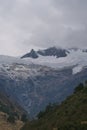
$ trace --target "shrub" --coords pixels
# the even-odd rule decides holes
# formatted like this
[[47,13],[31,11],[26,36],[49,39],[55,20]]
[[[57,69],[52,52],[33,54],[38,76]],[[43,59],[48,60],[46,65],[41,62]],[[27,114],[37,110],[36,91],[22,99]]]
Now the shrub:
[[83,83],[81,83],[75,88],[74,93],[81,91],[84,87]]
[[9,115],[9,118],[8,116],[7,121],[11,123],[15,123],[15,117],[13,115]]

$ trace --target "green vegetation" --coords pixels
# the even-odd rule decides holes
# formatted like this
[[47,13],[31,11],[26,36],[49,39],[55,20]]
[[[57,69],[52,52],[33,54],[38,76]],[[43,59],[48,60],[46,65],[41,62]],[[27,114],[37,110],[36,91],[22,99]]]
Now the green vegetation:
[[82,90],[84,87],[83,83],[81,83],[75,88],[74,92],[76,93]]
[[19,105],[14,103],[13,101],[13,104],[10,100],[9,98],[8,100],[8,97],[3,95],[0,91],[0,112],[2,112],[6,114],[7,116],[6,120],[7,118],[7,122],[11,123],[15,123],[17,120],[21,120],[22,122],[26,122],[28,119],[26,115],[26,113]]
[[21,130],[87,130],[87,84],[83,85],[84,84],[79,84],[75,90],[73,95],[69,96],[66,100],[61,103],[61,105],[48,105],[45,111],[39,113],[37,117],[39,118],[36,120],[30,121],[32,122],[27,122]]
[[7,121],[11,123],[15,123],[15,116],[13,115],[9,115],[9,118],[8,116]]
[[16,112],[15,111],[14,107],[8,105],[1,102],[0,103],[0,112],[3,112],[7,114],[8,116],[7,121],[9,121],[11,123],[15,123],[15,120],[18,119],[19,119],[19,114]]

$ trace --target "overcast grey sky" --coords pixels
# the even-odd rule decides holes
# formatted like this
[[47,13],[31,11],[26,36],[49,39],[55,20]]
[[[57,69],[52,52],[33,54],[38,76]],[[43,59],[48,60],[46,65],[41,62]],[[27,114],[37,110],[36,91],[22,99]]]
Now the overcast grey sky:
[[78,46],[76,47],[81,47],[86,48],[87,46],[87,0],[0,0],[0,54],[11,55],[22,55],[22,54],[27,52],[32,48],[38,49],[39,48],[44,48],[52,46],[73,47]]

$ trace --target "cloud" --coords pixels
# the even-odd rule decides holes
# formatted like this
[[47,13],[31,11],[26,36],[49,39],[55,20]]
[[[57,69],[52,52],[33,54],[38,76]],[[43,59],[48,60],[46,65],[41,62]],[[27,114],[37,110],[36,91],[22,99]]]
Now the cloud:
[[87,47],[87,40],[86,36],[87,32],[87,1],[85,0],[44,0],[46,1],[40,0],[13,0],[0,0],[0,54],[15,55],[20,55],[27,52],[28,51],[32,48],[36,48],[36,49],[40,48],[44,48],[52,46],[73,47],[73,46],[82,47]]

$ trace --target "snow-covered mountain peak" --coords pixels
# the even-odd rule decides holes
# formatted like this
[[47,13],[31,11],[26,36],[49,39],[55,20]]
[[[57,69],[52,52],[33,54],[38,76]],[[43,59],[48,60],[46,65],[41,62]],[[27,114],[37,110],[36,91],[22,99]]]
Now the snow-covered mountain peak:
[[[73,74],[75,74],[79,72],[85,67],[87,66],[87,53],[86,49],[73,48],[69,49],[63,49],[63,53],[65,50],[66,56],[57,58],[57,56],[55,55],[51,55],[45,56],[44,53],[44,49],[43,51],[39,50],[39,53],[43,55],[39,55],[38,58],[34,58],[30,57],[25,58],[24,57],[25,61],[30,61],[34,64],[37,64],[47,66],[58,69],[61,69],[67,67],[71,67],[72,65],[73,69]],[[55,48],[50,48],[50,52],[51,50],[52,54],[55,54],[53,50],[57,49]],[[48,48],[46,51],[49,50]]]
[[39,56],[56,56],[57,58],[62,57],[64,57],[68,55],[66,54],[68,51],[64,49],[53,47],[48,48],[43,50],[40,50],[36,51],[33,49],[28,53],[22,56],[21,58],[29,58],[27,57],[31,58],[35,58],[34,59],[39,58]]
[[[4,73],[5,72],[12,76],[12,74],[20,77],[28,77],[29,75],[33,76],[39,74],[40,74],[42,70],[41,69],[43,68],[45,68],[49,70],[49,67],[55,69],[59,70],[62,69],[72,67],[72,73],[75,74],[81,71],[85,68],[87,67],[87,53],[86,49],[66,49],[68,50],[64,49],[60,49],[60,51],[59,52],[59,48],[57,51],[57,48],[53,47],[43,50],[35,51],[33,48],[31,51],[31,55],[35,56],[34,57],[38,55],[38,58],[26,57],[28,58],[13,57],[0,55],[0,72],[2,69]],[[66,56],[57,58],[56,54],[60,54],[58,53],[63,51],[64,54],[66,54]],[[39,70],[41,70],[40,72],[40,73],[39,72]],[[51,55],[48,55],[49,54]],[[45,72],[45,69],[44,70]]]

